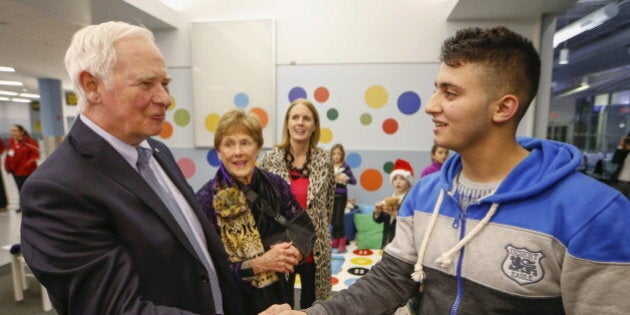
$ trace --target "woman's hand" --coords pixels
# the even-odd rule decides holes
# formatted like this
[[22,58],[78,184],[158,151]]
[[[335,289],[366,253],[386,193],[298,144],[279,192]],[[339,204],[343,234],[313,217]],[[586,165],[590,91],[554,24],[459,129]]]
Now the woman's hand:
[[259,274],[268,272],[289,273],[294,272],[294,266],[298,264],[302,256],[298,249],[289,242],[283,242],[271,246],[269,250],[265,252],[262,256],[255,258],[252,262],[252,266],[254,274]]

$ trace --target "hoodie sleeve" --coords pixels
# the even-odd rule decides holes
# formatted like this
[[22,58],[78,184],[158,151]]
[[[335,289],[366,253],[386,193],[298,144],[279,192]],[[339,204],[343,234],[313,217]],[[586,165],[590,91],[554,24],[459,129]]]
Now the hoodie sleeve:
[[413,265],[407,263],[385,253],[382,260],[371,268],[370,272],[358,280],[348,289],[335,294],[332,298],[325,301],[318,301],[310,308],[305,310],[307,314],[312,315],[337,314],[393,314],[397,308],[404,305],[411,297],[417,285],[408,275],[413,271]]
[[630,309],[630,300],[627,295],[630,289],[630,201],[621,194],[617,194],[615,198],[606,203],[602,201],[602,209],[580,229],[570,241],[568,245],[567,253],[563,262],[561,280],[562,299],[567,314],[627,314]]

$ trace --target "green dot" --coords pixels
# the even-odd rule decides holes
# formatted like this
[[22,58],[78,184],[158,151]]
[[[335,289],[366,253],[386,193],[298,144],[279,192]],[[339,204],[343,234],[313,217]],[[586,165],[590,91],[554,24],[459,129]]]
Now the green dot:
[[183,127],[189,124],[190,120],[190,115],[187,109],[179,109],[175,111],[174,116],[174,120],[177,125],[181,127]]
[[385,173],[390,174],[394,166],[394,162],[393,164],[390,160],[389,162],[387,162],[383,165],[383,169]]
[[360,116],[360,120],[361,124],[366,125],[366,126],[372,123],[372,117],[369,113],[365,113]]
[[327,111],[327,116],[329,120],[333,121],[337,119],[338,117],[338,111],[336,109],[332,108]]

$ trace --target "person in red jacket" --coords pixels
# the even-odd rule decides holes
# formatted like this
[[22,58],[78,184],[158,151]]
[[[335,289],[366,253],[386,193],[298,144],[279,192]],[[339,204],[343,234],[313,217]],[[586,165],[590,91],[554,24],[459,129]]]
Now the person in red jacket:
[[39,149],[37,141],[30,137],[30,136],[23,126],[15,124],[11,129],[12,138],[9,139],[7,152],[5,162],[5,168],[8,173],[12,174],[17,185],[19,192],[21,189],[28,176],[34,172],[37,167],[37,161],[39,158]]

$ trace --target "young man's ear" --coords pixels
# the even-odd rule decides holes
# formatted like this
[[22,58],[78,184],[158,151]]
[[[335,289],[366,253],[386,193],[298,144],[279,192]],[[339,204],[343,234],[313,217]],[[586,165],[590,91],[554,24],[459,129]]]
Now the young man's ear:
[[495,111],[493,116],[493,120],[498,123],[502,123],[506,122],[510,120],[516,116],[519,109],[520,105],[518,98],[514,95],[510,94],[506,94],[498,100]]
[[79,81],[87,99],[90,104],[95,104],[100,102],[101,95],[97,80],[99,80],[95,76],[90,73],[86,71],[82,71],[79,75]]

